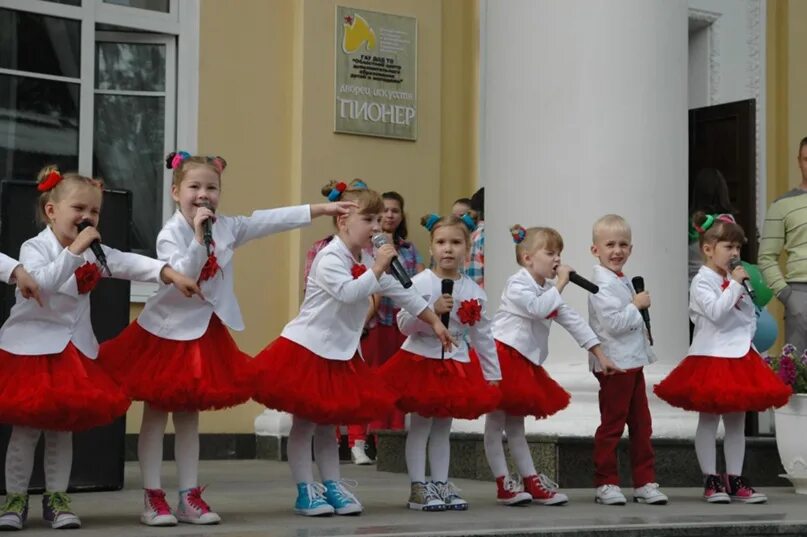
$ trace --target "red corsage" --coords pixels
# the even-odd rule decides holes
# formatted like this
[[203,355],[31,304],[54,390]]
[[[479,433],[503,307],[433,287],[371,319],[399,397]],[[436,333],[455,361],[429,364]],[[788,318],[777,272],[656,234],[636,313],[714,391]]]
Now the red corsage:
[[481,319],[481,306],[479,300],[475,299],[462,301],[458,310],[457,313],[461,322],[472,326]]
[[211,254],[208,258],[205,264],[202,269],[197,284],[207,280],[211,279],[221,269],[217,262],[216,254]]
[[55,187],[63,178],[62,174],[56,169],[52,169],[47,175],[37,186],[37,190],[40,192],[44,192],[49,191]]
[[553,319],[557,317],[558,315],[558,309],[554,309],[546,318],[547,319]]
[[730,281],[728,279],[724,279],[721,285],[721,289],[724,290],[730,285]]
[[100,271],[95,263],[86,262],[76,270],[74,274],[76,279],[78,292],[80,294],[86,294],[90,292],[94,289],[101,278],[101,274]]
[[351,274],[354,280],[358,278],[367,271],[367,267],[363,264],[354,263],[351,269]]

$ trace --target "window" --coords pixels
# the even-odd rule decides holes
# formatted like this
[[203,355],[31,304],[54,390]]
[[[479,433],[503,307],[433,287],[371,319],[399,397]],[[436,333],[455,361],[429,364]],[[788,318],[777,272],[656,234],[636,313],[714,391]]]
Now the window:
[[[34,180],[39,168],[50,163],[102,178],[109,188],[131,190],[133,198],[132,250],[153,256],[157,233],[175,209],[170,196],[171,172],[164,167],[164,155],[177,148],[195,152],[198,96],[198,0],[4,0],[0,13],[0,179]],[[133,301],[145,300],[156,286],[133,283]],[[178,91],[183,97],[181,104],[177,102]]]

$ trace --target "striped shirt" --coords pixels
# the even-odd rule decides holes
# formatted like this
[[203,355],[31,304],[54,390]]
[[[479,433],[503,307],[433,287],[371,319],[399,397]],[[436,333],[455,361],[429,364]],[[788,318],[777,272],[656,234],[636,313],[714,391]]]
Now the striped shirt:
[[[768,286],[778,295],[790,283],[807,283],[807,190],[795,188],[774,201],[769,208],[764,222],[758,257],[758,265]],[[779,264],[779,257],[783,250],[787,252],[786,273],[782,273]]]

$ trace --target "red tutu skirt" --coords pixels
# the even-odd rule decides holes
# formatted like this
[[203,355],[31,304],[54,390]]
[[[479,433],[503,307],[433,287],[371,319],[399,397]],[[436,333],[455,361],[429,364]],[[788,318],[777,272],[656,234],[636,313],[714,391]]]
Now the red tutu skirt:
[[252,394],[252,386],[249,369],[251,358],[239,349],[229,332],[216,315],[213,314],[205,334],[196,340],[182,341],[162,338],[151,334],[134,321],[117,337],[102,344],[99,357],[100,363],[115,380],[119,381],[131,399],[144,401],[153,407],[168,412],[188,412],[231,407],[248,401]]
[[80,431],[108,424],[126,413],[130,403],[123,391],[103,370],[98,364],[81,353],[71,342],[59,354],[25,356],[12,354],[0,349],[0,423],[29,427],[37,429],[61,431]]
[[537,418],[545,418],[567,407],[570,402],[570,394],[559,385],[546,371],[542,366],[534,364],[513,348],[496,340],[496,346],[503,378],[500,384],[502,400],[498,408],[512,416],[527,416],[531,415]]
[[304,347],[284,337],[279,337],[256,356],[253,362],[254,400],[270,408],[284,411],[319,424],[360,424],[384,418],[395,408],[396,397],[379,379],[378,374],[357,355],[348,361],[332,360],[321,357]]
[[788,402],[792,390],[779,379],[752,347],[744,357],[735,359],[692,355],[686,357],[667,377],[654,387],[655,394],[669,404],[686,410],[717,414],[750,411],[763,411],[771,407],[780,407]]
[[474,419],[485,413],[495,410],[501,399],[501,394],[498,387],[492,386],[484,379],[478,360],[473,356],[470,363],[463,363],[450,359],[441,360],[423,357],[401,349],[379,370],[383,380],[389,385],[398,397],[398,408],[405,412],[415,412],[424,417]]

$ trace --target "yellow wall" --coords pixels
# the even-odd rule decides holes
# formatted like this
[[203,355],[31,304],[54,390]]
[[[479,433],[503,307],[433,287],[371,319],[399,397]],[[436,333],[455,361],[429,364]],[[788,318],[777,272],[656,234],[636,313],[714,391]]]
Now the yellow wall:
[[[253,209],[324,201],[319,190],[329,179],[361,177],[376,191],[397,190],[405,197],[411,237],[423,254],[427,255],[427,233],[415,223],[423,213],[448,210],[454,198],[470,195],[476,183],[478,0],[354,0],[341,5],[417,17],[418,25],[418,140],[411,142],[333,133],[335,0],[240,0],[236,2],[201,1],[199,152],[220,154],[229,161],[224,175],[221,210],[229,214],[249,214]],[[309,228],[256,241],[238,250],[235,266],[236,291],[248,329],[234,336],[242,349],[253,355],[278,335],[283,326],[298,311],[304,254],[312,242],[331,232],[331,221],[322,217]],[[253,432],[253,419],[263,408],[252,403],[227,411],[203,413],[200,425],[201,432]],[[138,404],[129,411],[127,426],[130,433],[139,430],[141,408]]]
[[[804,68],[805,53],[807,46],[807,3],[799,0],[767,0],[766,75],[767,100],[766,105],[767,124],[766,129],[767,155],[767,195],[770,202],[802,181],[796,162],[799,141],[807,135],[807,101],[803,98],[807,91],[807,72]],[[776,299],[768,306],[774,318],[781,319],[784,310]],[[783,327],[780,322],[780,336],[773,349],[780,348],[784,342]]]

